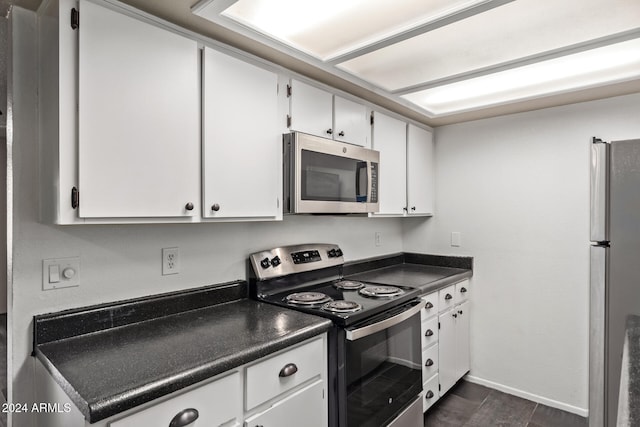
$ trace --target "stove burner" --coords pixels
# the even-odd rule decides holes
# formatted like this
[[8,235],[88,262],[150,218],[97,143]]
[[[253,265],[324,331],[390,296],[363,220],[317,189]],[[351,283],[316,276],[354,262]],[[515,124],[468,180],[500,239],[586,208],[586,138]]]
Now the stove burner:
[[399,296],[405,293],[402,289],[392,286],[387,286],[378,285],[374,286],[367,286],[359,290],[359,293],[364,296],[376,298],[387,298]]
[[364,287],[364,284],[360,282],[356,281],[348,280],[340,280],[334,283],[334,287],[339,288],[337,289],[352,290],[356,290]]
[[288,303],[298,305],[308,306],[319,305],[331,301],[330,297],[323,293],[317,292],[302,292],[298,293],[289,294],[285,299]]
[[362,310],[362,306],[356,302],[345,300],[338,301],[334,301],[326,303],[322,307],[323,310],[336,313],[349,313],[358,311]]

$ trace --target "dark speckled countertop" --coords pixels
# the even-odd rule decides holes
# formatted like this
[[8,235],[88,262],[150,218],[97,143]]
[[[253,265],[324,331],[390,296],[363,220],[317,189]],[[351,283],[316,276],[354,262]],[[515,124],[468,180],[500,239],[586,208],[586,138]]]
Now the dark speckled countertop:
[[[195,308],[178,293],[174,305],[193,308],[184,312],[154,314],[153,306],[167,308],[166,295],[162,301],[147,299],[78,311],[36,317],[34,354],[44,365],[91,423],[95,422],[219,374],[327,331],[331,324],[330,320],[246,299],[246,282],[223,285],[220,291],[226,294],[221,298],[215,287],[193,291],[188,295]],[[66,326],[74,323],[86,325],[87,316],[99,327],[91,327],[78,336]],[[202,301],[208,297],[211,305],[207,306]],[[143,313],[141,318],[135,313]]]
[[469,257],[461,257],[417,254],[411,253],[399,254],[350,263],[344,267],[344,274],[351,279],[381,284],[410,286],[419,289],[425,294],[442,288],[470,277],[473,275],[473,259]]

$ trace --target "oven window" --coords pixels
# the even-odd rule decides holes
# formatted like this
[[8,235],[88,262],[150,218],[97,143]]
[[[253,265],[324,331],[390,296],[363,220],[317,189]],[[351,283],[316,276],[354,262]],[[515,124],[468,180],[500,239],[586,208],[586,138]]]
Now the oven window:
[[411,402],[416,399],[422,388],[420,324],[420,315],[416,314],[402,323],[368,336],[346,343],[346,364],[345,369],[347,384],[347,418],[349,427],[381,426],[390,422]]
[[302,200],[334,201],[343,202],[366,202],[367,190],[367,163],[354,159],[337,156],[306,150],[301,150],[301,157],[302,187],[301,196]]

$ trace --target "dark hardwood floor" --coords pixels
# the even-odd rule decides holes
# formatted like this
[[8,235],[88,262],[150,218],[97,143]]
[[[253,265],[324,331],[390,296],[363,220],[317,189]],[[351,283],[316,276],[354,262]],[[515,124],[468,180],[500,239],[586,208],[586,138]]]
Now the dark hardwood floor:
[[588,427],[587,419],[580,416],[533,402],[479,385],[462,380],[428,410],[424,417],[424,427]]

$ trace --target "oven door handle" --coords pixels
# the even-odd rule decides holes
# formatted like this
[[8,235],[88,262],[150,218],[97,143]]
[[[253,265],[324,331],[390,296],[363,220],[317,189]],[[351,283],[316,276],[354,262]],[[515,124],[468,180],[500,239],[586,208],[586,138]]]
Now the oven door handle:
[[353,341],[368,336],[393,326],[398,324],[418,313],[426,304],[425,300],[420,300],[416,305],[392,317],[388,318],[376,323],[352,330],[346,330],[346,340]]

